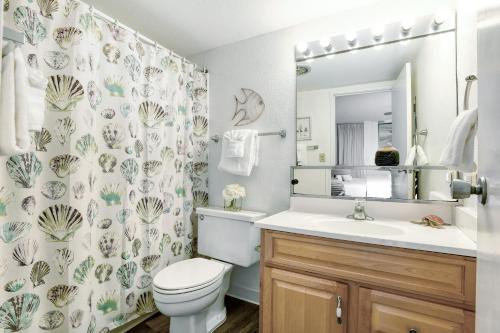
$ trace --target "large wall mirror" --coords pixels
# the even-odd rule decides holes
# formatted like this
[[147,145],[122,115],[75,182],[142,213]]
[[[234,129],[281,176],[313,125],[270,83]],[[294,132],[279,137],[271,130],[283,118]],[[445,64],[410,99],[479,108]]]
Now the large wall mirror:
[[[399,23],[386,26],[386,34],[379,38],[371,31],[360,32],[356,37],[341,36],[330,39],[330,45],[323,40],[303,48],[297,54],[297,167],[293,171],[293,177],[299,181],[294,190],[298,194],[353,197],[367,197],[391,199],[450,200],[447,170],[439,166],[439,160],[449,128],[457,113],[456,41],[453,18],[446,27],[439,27],[431,16],[417,19],[409,31]],[[346,39],[346,44],[335,47],[342,39]]]

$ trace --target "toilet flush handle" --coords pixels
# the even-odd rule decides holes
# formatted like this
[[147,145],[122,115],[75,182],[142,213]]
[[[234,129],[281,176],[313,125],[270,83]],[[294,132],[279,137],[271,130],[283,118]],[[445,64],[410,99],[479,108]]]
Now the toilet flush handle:
[[205,216],[204,218],[204,215],[199,215],[199,219],[202,220],[204,220]]

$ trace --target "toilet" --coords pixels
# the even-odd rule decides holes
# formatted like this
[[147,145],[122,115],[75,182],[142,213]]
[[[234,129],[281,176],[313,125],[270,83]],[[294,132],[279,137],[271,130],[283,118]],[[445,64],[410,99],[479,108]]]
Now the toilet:
[[215,207],[197,208],[198,220],[198,253],[211,259],[195,258],[178,262],[168,266],[156,274],[153,280],[153,296],[158,310],[163,314],[170,317],[170,333],[203,333],[212,332],[226,321],[226,309],[224,303],[224,298],[229,288],[231,272],[233,265],[248,267],[259,261],[260,232],[252,223],[265,217],[265,213],[246,211],[234,212]]

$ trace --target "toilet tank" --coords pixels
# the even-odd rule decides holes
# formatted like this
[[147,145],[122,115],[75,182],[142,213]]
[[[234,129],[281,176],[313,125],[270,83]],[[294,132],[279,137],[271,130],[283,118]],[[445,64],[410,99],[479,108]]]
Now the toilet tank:
[[231,211],[226,211],[222,208],[209,207],[207,208],[197,208],[198,220],[198,253],[216,259],[234,264],[240,266],[247,267],[259,261],[260,230],[254,226],[254,222],[265,217],[265,213],[246,211],[233,212]]

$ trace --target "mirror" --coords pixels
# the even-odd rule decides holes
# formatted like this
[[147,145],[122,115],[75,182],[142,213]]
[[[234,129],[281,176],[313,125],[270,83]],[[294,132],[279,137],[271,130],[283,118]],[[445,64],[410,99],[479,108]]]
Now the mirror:
[[[446,170],[438,166],[441,153],[451,124],[457,114],[457,91],[455,30],[389,42],[307,59],[297,59],[297,166],[328,167],[311,169],[296,169],[297,177],[302,179],[301,185],[295,186],[295,190],[309,192],[304,194],[356,197],[363,196],[393,199],[450,200]],[[411,149],[417,145],[422,149]]]

